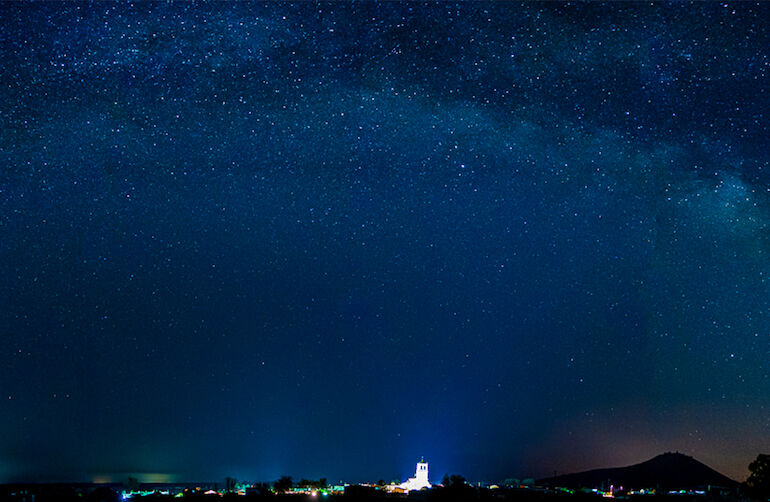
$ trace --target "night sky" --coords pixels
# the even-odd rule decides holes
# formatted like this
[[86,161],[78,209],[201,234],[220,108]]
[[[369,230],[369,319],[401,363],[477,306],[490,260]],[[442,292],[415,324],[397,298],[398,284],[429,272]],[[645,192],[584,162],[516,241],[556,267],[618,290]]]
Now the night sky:
[[424,454],[435,482],[446,472],[487,481],[634,463],[666,451],[682,451],[741,481],[749,463],[770,444],[770,5],[749,3],[439,4],[16,3],[3,2],[0,13],[0,481],[123,480],[130,473],[157,480],[275,479],[281,475],[351,481],[406,478]]

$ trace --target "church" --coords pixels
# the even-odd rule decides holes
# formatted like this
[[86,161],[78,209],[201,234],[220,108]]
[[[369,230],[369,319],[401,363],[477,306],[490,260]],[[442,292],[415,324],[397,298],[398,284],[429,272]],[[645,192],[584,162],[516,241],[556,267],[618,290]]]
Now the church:
[[432,487],[428,480],[428,463],[421,459],[421,461],[416,464],[416,470],[415,477],[410,478],[405,482],[397,486],[406,491],[419,490]]

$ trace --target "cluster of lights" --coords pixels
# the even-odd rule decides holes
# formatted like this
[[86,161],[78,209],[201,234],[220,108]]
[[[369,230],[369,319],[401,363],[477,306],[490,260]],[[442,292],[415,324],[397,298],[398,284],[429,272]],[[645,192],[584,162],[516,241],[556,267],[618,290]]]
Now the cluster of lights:
[[[132,498],[136,496],[142,497],[156,494],[163,495],[168,495],[171,493],[167,490],[163,491],[151,490],[153,491],[147,490],[141,491],[129,491],[128,492],[124,491],[122,494],[122,499],[127,500]],[[174,496],[177,497],[182,497],[184,494],[180,493]]]
[[[344,486],[328,486],[330,487],[320,489],[316,488],[296,487],[292,488],[287,494],[294,495],[309,495],[313,497],[327,497],[331,494],[340,494],[344,492]],[[139,490],[135,491],[122,491],[122,500],[128,500],[137,497],[142,497],[152,495],[170,495],[170,491],[166,490],[162,491],[158,490]],[[250,485],[238,485],[233,492],[238,495],[245,496]],[[210,489],[202,493],[205,495],[216,495],[223,496],[225,493]],[[190,489],[187,489],[173,496],[179,498],[183,497]],[[197,487],[192,491],[197,492],[201,492],[201,488]]]
[[[332,494],[339,494],[344,492],[345,486],[330,486],[323,489],[303,487],[295,487],[286,493],[297,495],[309,495],[314,498],[321,497],[327,497]],[[141,497],[151,495],[171,495],[169,490],[142,490],[138,491],[124,491],[122,494],[122,500],[127,500],[137,496]],[[616,493],[623,491],[622,487],[616,488],[611,485],[608,491],[598,489],[584,490],[587,492],[596,494],[604,498],[615,498]],[[705,495],[707,491],[699,490],[675,490],[667,492],[670,495]],[[654,495],[657,493],[655,489],[641,489],[637,490],[629,490],[628,495]],[[239,485],[234,492],[238,495],[245,496],[248,485]],[[377,489],[383,489],[390,492],[395,487],[399,485],[390,485],[385,487],[381,487],[376,485],[363,485],[366,486],[371,486]],[[575,490],[568,488],[560,487],[556,487],[555,491],[574,494]],[[202,493],[206,495],[217,495],[221,496],[225,493],[211,489]],[[181,498],[189,489],[183,491],[174,495],[175,498]],[[489,489],[498,489],[499,485],[491,485]],[[201,492],[201,487],[196,487],[193,491]],[[522,485],[518,488],[530,488]]]
[[330,495],[330,493],[344,493],[344,486],[336,486],[328,488],[322,489],[297,487],[293,488],[290,494],[302,494],[309,495],[313,497],[318,497],[319,495],[323,497]]
[[591,492],[595,493],[603,497],[604,498],[613,498],[615,497],[615,493],[623,490],[623,487],[619,487],[617,490],[614,486],[615,485],[611,485],[609,491],[604,491],[597,489],[592,489]]
[[631,495],[655,495],[657,490],[653,489],[641,489],[639,490],[632,490],[628,493]]

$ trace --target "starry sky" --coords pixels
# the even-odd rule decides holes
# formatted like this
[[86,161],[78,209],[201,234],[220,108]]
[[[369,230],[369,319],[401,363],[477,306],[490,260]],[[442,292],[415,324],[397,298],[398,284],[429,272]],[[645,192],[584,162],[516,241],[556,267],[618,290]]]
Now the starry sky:
[[635,463],[666,451],[682,451],[741,481],[749,462],[770,448],[770,168],[769,135],[770,5],[749,3],[450,4],[446,3],[135,3],[4,3],[0,5],[0,423],[0,481],[125,479],[129,472],[153,480],[275,479],[282,474],[350,481],[407,478],[421,454],[431,463],[431,481],[454,472],[473,480],[496,480]]

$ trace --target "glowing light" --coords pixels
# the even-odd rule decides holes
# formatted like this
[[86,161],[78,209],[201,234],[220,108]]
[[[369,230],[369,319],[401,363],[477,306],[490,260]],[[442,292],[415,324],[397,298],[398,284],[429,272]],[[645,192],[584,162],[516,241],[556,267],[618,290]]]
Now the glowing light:
[[403,483],[397,487],[406,491],[419,490],[425,488],[430,488],[431,486],[428,479],[428,463],[423,461],[416,463],[416,470],[415,477],[409,479],[404,483]]

